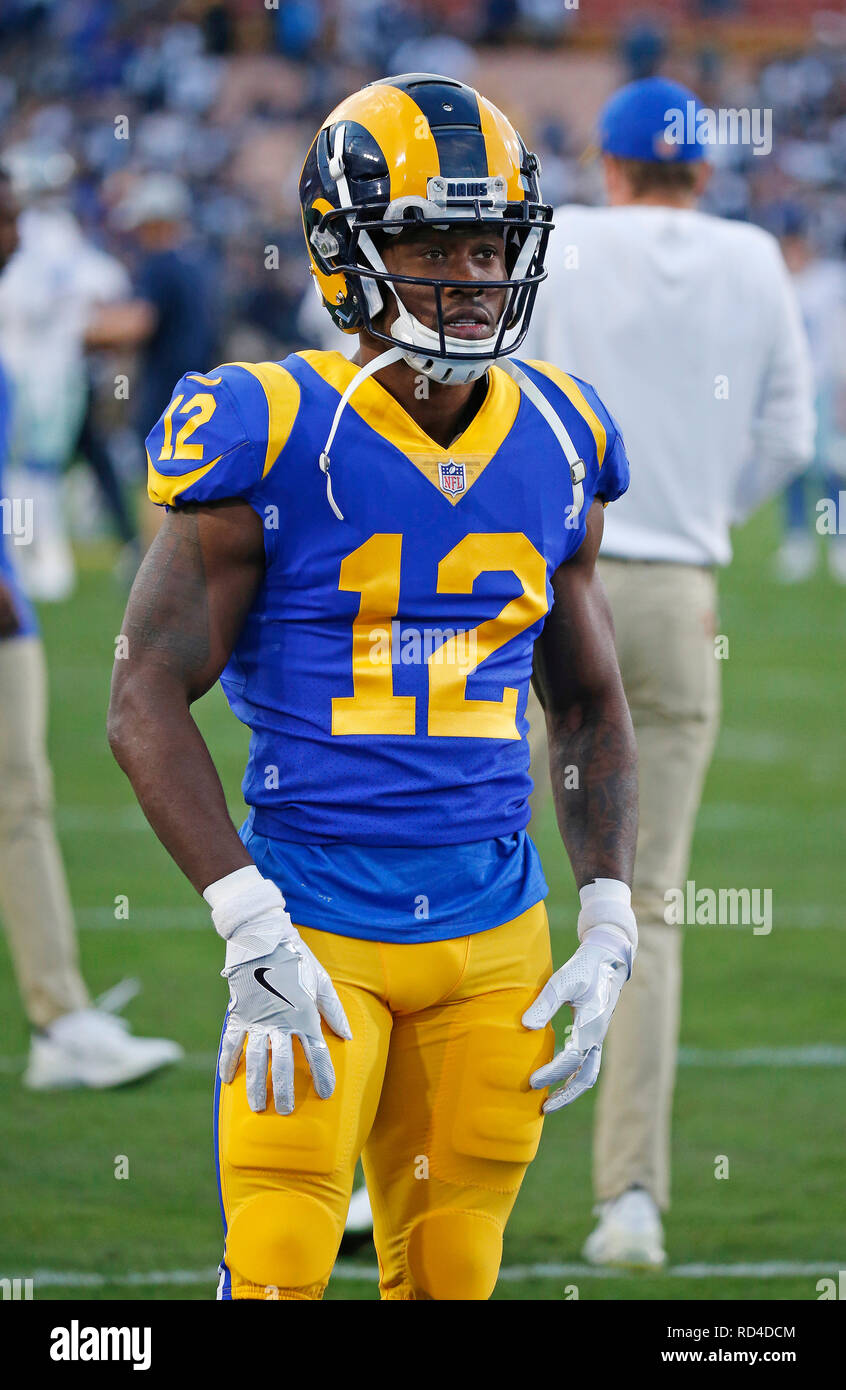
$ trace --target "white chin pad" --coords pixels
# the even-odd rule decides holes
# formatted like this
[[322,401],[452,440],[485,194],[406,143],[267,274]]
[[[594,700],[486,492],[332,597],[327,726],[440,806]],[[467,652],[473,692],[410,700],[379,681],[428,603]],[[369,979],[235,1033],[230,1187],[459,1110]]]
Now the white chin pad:
[[423,352],[410,350],[403,353],[403,359],[412,370],[440,384],[459,385],[478,380],[497,360],[493,357],[489,357],[462,362],[458,360],[446,360],[428,356]]
[[440,357],[440,339],[438,333],[426,327],[400,304],[400,312],[389,330],[392,336],[400,342],[408,344],[410,351],[403,356],[412,369],[434,380],[457,385],[478,379],[495,361],[493,353],[499,330],[486,339],[466,340],[444,335],[445,348],[452,355],[448,361]]
[[[440,338],[437,332],[425,326],[414,316],[405,311],[400,313],[391,328],[391,333],[401,342],[407,343],[424,354],[431,352],[440,353]],[[444,342],[447,351],[457,356],[473,355],[494,349],[499,331],[498,327],[490,337],[478,339],[466,339],[453,337],[445,333]]]

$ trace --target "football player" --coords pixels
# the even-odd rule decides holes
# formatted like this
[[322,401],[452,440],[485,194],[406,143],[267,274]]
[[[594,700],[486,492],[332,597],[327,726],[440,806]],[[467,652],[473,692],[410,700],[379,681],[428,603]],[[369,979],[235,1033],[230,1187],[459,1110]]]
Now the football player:
[[[110,740],[157,835],[207,903],[225,946],[230,999],[219,1054],[215,1131],[225,1243],[219,1298],[320,1299],[335,1260],[359,1155],[373,1202],[382,1298],[486,1300],[496,1284],[505,1224],[540,1138],[543,1114],[569,1103],[596,1081],[605,1031],[637,948],[630,887],[636,828],[635,748],[605,599],[594,570],[605,504],[626,490],[629,470],[619,429],[589,386],[546,364],[511,361],[528,327],[551,223],[538,191],[538,162],[500,111],[467,85],[434,75],[405,75],[370,84],[327,117],[307,154],[299,189],[314,284],[338,328],[359,335],[358,358],[307,350],[278,363],[235,363],[183,377],[149,441],[149,495],[169,511],[132,591],[124,624],[129,658],[115,663]],[[576,954],[553,973],[541,865],[527,833],[529,784],[525,710],[533,665],[546,710],[559,822],[582,899]],[[251,813],[238,833],[190,706],[218,680],[252,735],[244,789]],[[566,1047],[553,1059],[552,1017],[568,1001],[575,1019]]]

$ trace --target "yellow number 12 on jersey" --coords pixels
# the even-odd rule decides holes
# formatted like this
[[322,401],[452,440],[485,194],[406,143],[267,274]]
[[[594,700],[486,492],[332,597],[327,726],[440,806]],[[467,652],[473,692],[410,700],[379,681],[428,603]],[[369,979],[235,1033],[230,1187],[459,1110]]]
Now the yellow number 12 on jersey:
[[[470,668],[458,659],[459,636],[450,636],[428,662],[429,691],[427,732],[430,736],[518,739],[516,720],[518,689],[506,686],[501,700],[467,699],[466,681],[482,662],[547,612],[545,559],[523,533],[469,533],[439,562],[437,593],[470,593],[482,572],[513,571],[522,586],[522,593],[507,603],[497,616],[482,623],[473,632],[476,659]],[[332,699],[332,735],[414,735],[417,698],[393,692],[393,660],[373,660],[373,630],[389,630],[399,607],[402,534],[376,533],[341,562],[339,589],[361,593],[360,607],[352,629],[353,696]]]

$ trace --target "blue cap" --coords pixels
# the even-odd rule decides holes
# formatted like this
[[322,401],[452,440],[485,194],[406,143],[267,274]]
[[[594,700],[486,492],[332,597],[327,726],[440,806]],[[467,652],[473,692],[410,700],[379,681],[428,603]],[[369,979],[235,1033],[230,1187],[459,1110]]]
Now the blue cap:
[[697,114],[702,108],[694,93],[683,85],[661,77],[651,77],[625,85],[611,97],[602,109],[599,119],[599,139],[602,152],[623,158],[669,163],[689,162],[704,159],[706,151],[701,126],[697,126]]

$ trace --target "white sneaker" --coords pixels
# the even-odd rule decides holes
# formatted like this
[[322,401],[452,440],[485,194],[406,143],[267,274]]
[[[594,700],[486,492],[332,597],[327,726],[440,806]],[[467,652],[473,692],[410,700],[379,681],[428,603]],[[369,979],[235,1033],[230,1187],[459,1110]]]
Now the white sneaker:
[[350,1233],[371,1232],[373,1227],[373,1219],[369,1195],[365,1185],[353,1192],[349,1206],[345,1229]]
[[366,1186],[362,1186],[352,1193],[340,1249],[343,1256],[352,1254],[371,1242],[373,1228],[373,1219],[370,1201]]
[[659,1211],[650,1194],[643,1189],[633,1187],[601,1207],[600,1220],[583,1247],[583,1256],[589,1263],[597,1265],[616,1265],[639,1268],[660,1267],[666,1262],[666,1254],[663,1248],[663,1232]]
[[171,1040],[133,1037],[124,1021],[102,1010],[89,1008],[64,1015],[32,1038],[28,1064],[23,1080],[23,1085],[32,1090],[48,1090],[73,1087],[108,1088],[128,1083],[181,1059],[184,1054],[182,1047]]
[[826,549],[830,576],[839,584],[846,585],[846,540],[840,537],[829,537],[827,541]]
[[781,584],[795,584],[810,578],[816,569],[817,559],[817,549],[815,537],[800,531],[786,536],[776,556],[775,565],[775,577]]
[[60,602],[70,597],[75,588],[76,568],[63,510],[61,481],[51,474],[32,470],[22,470],[13,476],[16,492],[9,494],[30,500],[33,510],[33,543],[16,548],[16,558],[19,563],[21,581],[28,596],[37,601]]

